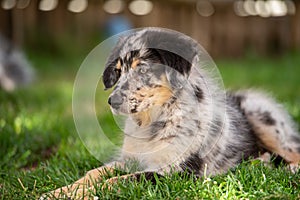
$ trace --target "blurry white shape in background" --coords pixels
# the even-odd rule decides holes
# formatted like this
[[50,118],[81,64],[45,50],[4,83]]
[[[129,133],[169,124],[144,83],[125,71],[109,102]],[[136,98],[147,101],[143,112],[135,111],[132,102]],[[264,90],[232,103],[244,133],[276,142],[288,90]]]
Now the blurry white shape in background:
[[87,9],[88,5],[88,1],[86,0],[71,0],[68,5],[68,10],[75,13],[79,13],[85,11]]
[[237,15],[245,17],[246,16],[250,16],[271,17],[280,17],[288,15],[294,15],[296,12],[296,8],[295,3],[291,0],[255,0],[257,1],[251,0],[240,0],[234,2],[234,10]]
[[255,1],[253,0],[246,0],[244,3],[244,8],[246,12],[250,15],[257,15],[257,12],[255,8]]
[[32,81],[34,76],[34,72],[32,67],[25,57],[22,52],[13,47],[12,44],[11,44],[0,35],[0,85],[4,90],[8,91],[12,91],[16,89],[18,87],[24,86],[28,84]]
[[214,14],[215,10],[214,6],[213,5],[210,1],[206,0],[198,0],[196,5],[196,9],[197,11],[201,16],[208,17]]
[[280,0],[270,0],[265,3],[270,7],[271,13],[271,15],[274,16],[285,16],[287,13],[287,7],[285,3],[286,2],[284,2]]
[[271,15],[271,10],[268,4],[267,4],[262,0],[257,0],[255,4],[255,8],[259,16],[264,17],[270,17]]
[[129,5],[129,9],[133,14],[138,15],[146,15],[150,13],[152,11],[153,7],[153,3],[151,1],[145,0],[133,0]]
[[122,12],[124,9],[125,5],[123,1],[124,0],[108,0],[104,3],[103,7],[104,11],[106,11],[108,13],[112,14],[116,14]]
[[4,10],[8,10],[14,8],[15,7],[17,2],[15,1],[17,0],[3,0],[1,4],[1,6]]
[[53,10],[57,7],[58,3],[58,0],[41,0],[39,4],[39,9],[43,11],[49,11]]
[[244,8],[244,2],[241,0],[239,0],[235,2],[234,5],[234,10],[237,15],[240,16],[244,17],[249,15]]

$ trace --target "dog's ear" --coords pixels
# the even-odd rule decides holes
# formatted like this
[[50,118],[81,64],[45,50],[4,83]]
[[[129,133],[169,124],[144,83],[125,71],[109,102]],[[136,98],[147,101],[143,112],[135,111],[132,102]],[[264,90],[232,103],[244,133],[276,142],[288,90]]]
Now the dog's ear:
[[102,76],[102,80],[105,87],[105,89],[107,89],[111,88],[116,84],[119,79],[121,75],[121,71],[122,61],[119,57],[120,55],[120,51],[125,41],[126,41],[125,38],[119,38],[119,39],[116,46],[113,49],[107,60],[106,64],[105,65],[105,69]]
[[161,64],[165,65],[175,70],[180,73],[184,76],[188,76],[191,68],[191,63],[184,58],[172,52],[160,49],[157,49],[157,53],[158,53],[161,59]]
[[172,52],[160,49],[149,49],[150,54],[148,54],[148,58],[153,62],[158,63],[164,66],[167,79],[173,89],[178,89],[182,88],[189,75],[191,67],[191,63],[179,55],[176,54]]
[[113,62],[106,66],[105,70],[104,70],[102,78],[105,89],[108,89],[112,87],[116,84],[119,79],[121,75],[121,69],[117,66],[119,61],[117,60],[113,61]]

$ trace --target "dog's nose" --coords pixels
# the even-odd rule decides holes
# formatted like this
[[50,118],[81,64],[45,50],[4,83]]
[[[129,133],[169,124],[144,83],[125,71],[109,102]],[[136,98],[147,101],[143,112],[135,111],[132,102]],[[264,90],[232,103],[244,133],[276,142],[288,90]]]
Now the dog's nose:
[[121,95],[115,94],[111,96],[110,96],[108,100],[109,106],[110,104],[113,108],[118,109],[123,102],[123,99]]

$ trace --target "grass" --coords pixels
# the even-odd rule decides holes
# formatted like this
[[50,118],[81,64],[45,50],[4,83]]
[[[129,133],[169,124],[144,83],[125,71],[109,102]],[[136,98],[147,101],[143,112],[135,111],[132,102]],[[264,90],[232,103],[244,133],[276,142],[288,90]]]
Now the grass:
[[[88,152],[77,135],[72,116],[72,88],[77,68],[83,58],[58,58],[54,60],[47,56],[29,56],[37,69],[37,81],[30,87],[21,89],[13,93],[0,92],[0,199],[37,199],[41,194],[72,182],[79,178],[87,171],[103,164]],[[300,199],[300,173],[292,174],[285,170],[283,166],[276,168],[267,168],[260,163],[250,162],[245,162],[225,174],[214,177],[203,177],[196,181],[188,176],[173,175],[159,179],[155,186],[145,180],[139,183],[133,181],[128,183],[119,182],[112,190],[98,190],[97,195],[103,199],[243,199]],[[281,57],[265,58],[250,56],[240,60],[224,60],[217,62],[226,87],[234,89],[248,87],[262,88],[273,93],[286,107],[298,124],[300,123],[300,53],[294,52]],[[112,134],[108,137],[119,138],[120,132],[113,123],[112,115],[108,114],[99,114],[99,120],[104,121],[104,129]],[[106,97],[101,96],[96,102],[102,102]],[[104,149],[100,154],[107,154]]]

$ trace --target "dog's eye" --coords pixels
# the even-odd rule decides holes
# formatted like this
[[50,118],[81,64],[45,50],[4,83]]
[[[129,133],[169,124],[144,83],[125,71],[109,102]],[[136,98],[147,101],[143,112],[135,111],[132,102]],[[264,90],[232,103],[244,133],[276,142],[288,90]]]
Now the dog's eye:
[[145,73],[147,72],[147,68],[143,67],[141,67],[140,70],[140,72],[144,74]]

